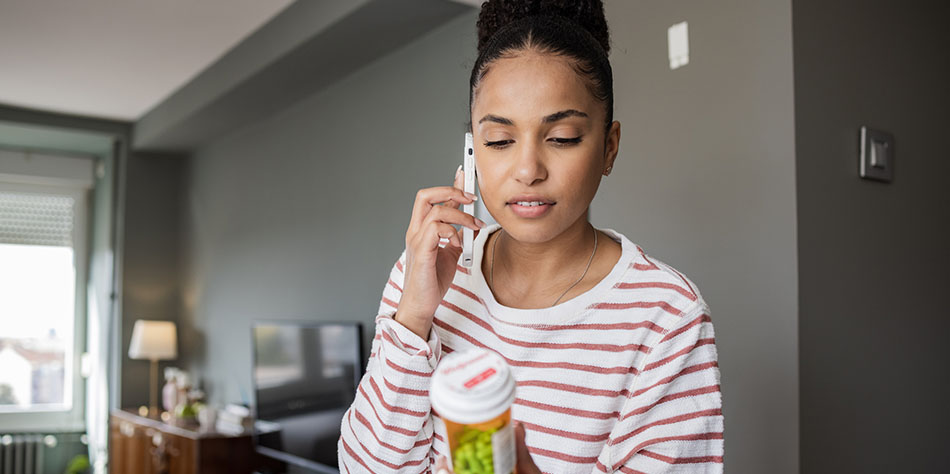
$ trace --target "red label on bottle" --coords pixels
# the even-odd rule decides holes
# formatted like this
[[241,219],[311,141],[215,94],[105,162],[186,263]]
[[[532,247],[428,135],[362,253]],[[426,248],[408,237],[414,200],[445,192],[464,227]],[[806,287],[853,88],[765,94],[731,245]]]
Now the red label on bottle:
[[464,387],[469,389],[483,381],[488,378],[497,372],[494,368],[489,368],[464,383]]

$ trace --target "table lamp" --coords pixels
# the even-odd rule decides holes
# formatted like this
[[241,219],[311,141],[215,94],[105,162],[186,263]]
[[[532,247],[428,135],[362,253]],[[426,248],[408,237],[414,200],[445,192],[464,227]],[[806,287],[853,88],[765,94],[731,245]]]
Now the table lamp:
[[177,333],[175,323],[169,321],[137,320],[134,325],[129,350],[129,357],[133,359],[150,361],[150,384],[149,415],[154,416],[158,415],[157,392],[158,360],[171,360],[177,358]]

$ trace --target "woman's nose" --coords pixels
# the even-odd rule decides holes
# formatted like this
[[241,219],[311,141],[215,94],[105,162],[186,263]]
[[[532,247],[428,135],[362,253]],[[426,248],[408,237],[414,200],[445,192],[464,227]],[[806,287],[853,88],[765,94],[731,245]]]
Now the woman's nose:
[[547,178],[546,168],[543,163],[540,148],[532,142],[522,146],[515,165],[514,174],[516,179],[526,185],[532,185]]

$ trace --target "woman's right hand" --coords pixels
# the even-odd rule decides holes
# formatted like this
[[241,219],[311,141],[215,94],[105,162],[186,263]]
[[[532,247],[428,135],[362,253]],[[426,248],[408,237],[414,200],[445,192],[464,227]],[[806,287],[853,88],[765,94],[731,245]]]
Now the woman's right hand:
[[[417,193],[409,226],[406,235],[406,264],[404,270],[403,292],[394,319],[424,339],[428,339],[434,313],[447,292],[456,272],[458,260],[462,251],[462,233],[454,228],[452,224],[472,228],[475,232],[486,225],[480,220],[459,210],[460,204],[470,204],[476,199],[475,195],[463,191],[463,174],[461,167],[456,173],[454,185],[421,189]],[[444,248],[439,245],[442,238],[449,239]]]

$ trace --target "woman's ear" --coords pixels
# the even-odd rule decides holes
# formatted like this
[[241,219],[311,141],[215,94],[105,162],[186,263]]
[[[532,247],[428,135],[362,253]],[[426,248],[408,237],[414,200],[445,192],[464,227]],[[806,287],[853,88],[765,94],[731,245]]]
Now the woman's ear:
[[621,125],[619,121],[615,121],[611,123],[606,135],[605,146],[605,167],[603,172],[604,176],[608,176],[611,172],[615,161],[618,155],[621,132]]

